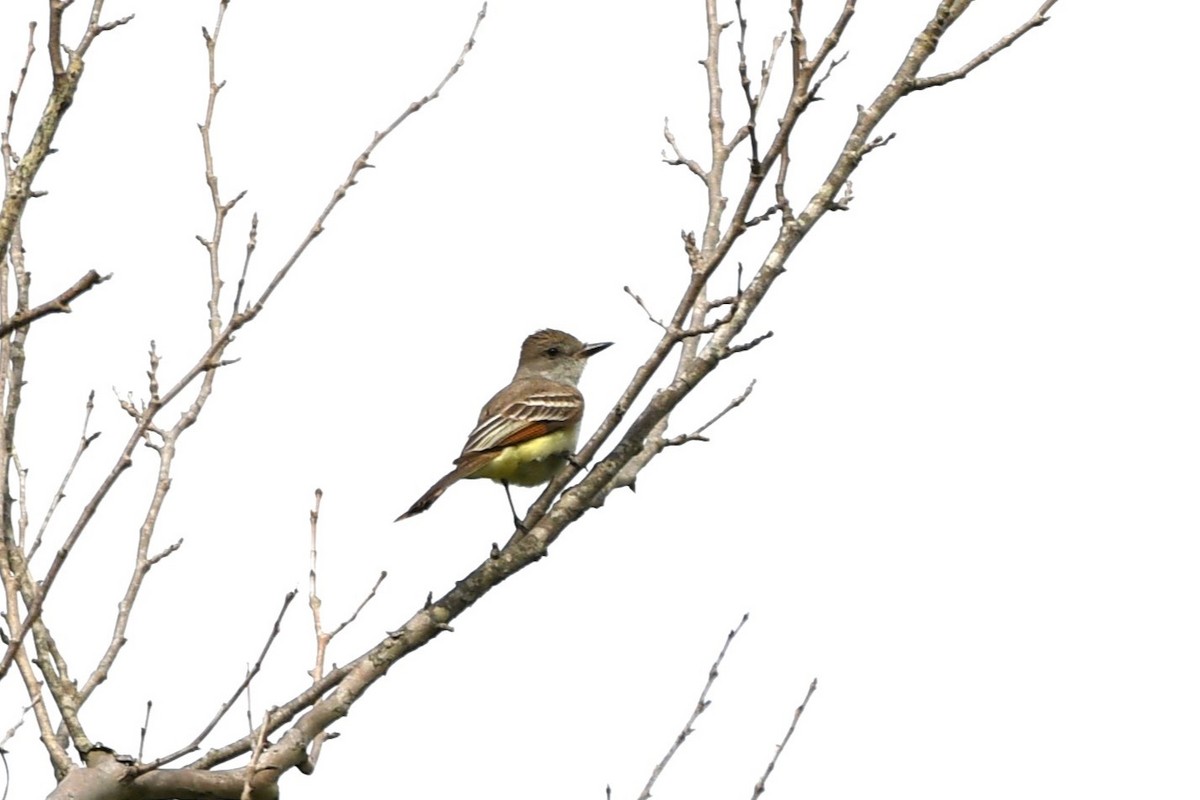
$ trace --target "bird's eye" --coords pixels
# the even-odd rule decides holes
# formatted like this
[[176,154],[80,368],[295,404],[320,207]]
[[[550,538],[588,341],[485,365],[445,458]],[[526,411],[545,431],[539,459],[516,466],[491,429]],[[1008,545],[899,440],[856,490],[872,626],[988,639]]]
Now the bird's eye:
[[557,357],[561,352],[560,348],[556,346],[552,346],[546,350],[546,355],[553,357]]

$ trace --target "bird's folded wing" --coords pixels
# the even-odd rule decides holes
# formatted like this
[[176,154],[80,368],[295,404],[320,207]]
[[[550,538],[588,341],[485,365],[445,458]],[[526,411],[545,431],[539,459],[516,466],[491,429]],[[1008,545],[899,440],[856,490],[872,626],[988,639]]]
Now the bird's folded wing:
[[536,391],[502,405],[497,409],[485,408],[485,412],[463,449],[461,459],[471,454],[520,444],[578,423],[583,413],[583,397],[574,387],[560,386],[553,389]]

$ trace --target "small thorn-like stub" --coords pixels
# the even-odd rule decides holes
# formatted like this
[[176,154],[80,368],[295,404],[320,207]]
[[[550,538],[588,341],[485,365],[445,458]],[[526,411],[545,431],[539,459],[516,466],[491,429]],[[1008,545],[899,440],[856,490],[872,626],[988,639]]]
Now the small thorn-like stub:
[[497,543],[493,542],[491,545],[490,558],[494,560],[499,558],[500,554],[500,549]]
[[424,606],[425,610],[429,610],[432,606],[432,590],[427,595]]

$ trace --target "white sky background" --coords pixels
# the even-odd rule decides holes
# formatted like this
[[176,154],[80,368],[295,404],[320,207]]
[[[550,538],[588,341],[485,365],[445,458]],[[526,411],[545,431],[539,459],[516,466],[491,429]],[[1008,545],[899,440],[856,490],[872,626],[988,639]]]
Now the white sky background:
[[[655,798],[748,797],[813,676],[821,685],[767,788],[772,797],[1195,797],[1197,788],[1200,406],[1192,105],[1194,9],[1130,14],[1127,3],[1063,1],[1049,22],[964,81],[907,99],[879,130],[899,135],[857,171],[852,212],[828,215],[797,252],[749,331],[776,337],[724,366],[675,415],[673,432],[692,430],[757,378],[750,401],[711,430],[712,442],[671,451],[561,538],[546,559],[498,588],[430,645],[396,666],[335,730],[314,777],[291,774],[281,784],[287,800],[344,796],[582,798],[634,798],[686,719],[726,632],[749,611],[695,732],[656,787]],[[200,424],[184,440],[157,541],[185,545],[151,572],[114,677],[86,708],[88,733],[121,752],[135,752],[146,699],[155,701],[146,755],[174,750],[209,719],[256,656],[285,591],[306,585],[311,490],[322,487],[321,575],[327,625],[344,619],[383,568],[391,573],[376,599],[334,646],[330,659],[344,663],[472,569],[510,530],[502,490],[484,481],[455,486],[431,512],[398,526],[390,522],[450,465],[486,397],[510,377],[521,337],[546,325],[618,344],[595,359],[583,381],[593,428],[658,336],[621,287],[630,284],[658,314],[669,315],[687,274],[678,231],[702,226],[702,187],[687,171],[660,163],[664,115],[691,156],[705,157],[702,2],[496,3],[460,76],[390,140],[262,317],[240,336]],[[37,301],[57,293],[90,267],[115,277],[32,332],[19,446],[29,471],[31,515],[39,520],[75,445],[88,389],[98,390],[93,429],[101,431],[48,535],[62,537],[130,428],[110,389],[145,397],[146,343],[157,339],[165,381],[190,366],[205,338],[206,256],[193,237],[211,227],[196,127],[207,95],[201,25],[213,23],[217,2],[126,3],[105,10],[138,18],[94,44],[83,84],[23,225]],[[250,190],[228,225],[225,268],[233,288],[252,210],[261,218],[250,284],[259,289],[292,250],[373,132],[434,86],[457,56],[478,8],[476,4],[232,3],[221,40],[215,148],[223,193]],[[46,612],[80,680],[106,643],[154,471],[145,451],[73,555]],[[826,172],[859,104],[873,99],[936,3],[864,3],[841,48],[852,53],[802,122],[790,193],[799,202]],[[313,642],[302,596],[253,691],[254,717],[304,686]],[[952,68],[1026,18],[1037,2],[980,2],[946,40],[933,68]],[[52,783],[31,719],[10,746],[11,798],[43,797]],[[0,5],[0,85],[12,86],[39,1]],[[784,24],[783,1],[747,3],[755,63]],[[45,54],[39,51],[16,125],[22,149],[45,95]],[[14,674],[0,692],[0,731],[15,723],[23,697]],[[826,30],[838,4],[810,2],[810,41]],[[230,714],[210,745],[245,732],[245,706]],[[763,253],[757,236],[735,254],[752,270]],[[731,125],[742,109],[732,76],[725,90]],[[85,12],[72,10],[72,41]]]

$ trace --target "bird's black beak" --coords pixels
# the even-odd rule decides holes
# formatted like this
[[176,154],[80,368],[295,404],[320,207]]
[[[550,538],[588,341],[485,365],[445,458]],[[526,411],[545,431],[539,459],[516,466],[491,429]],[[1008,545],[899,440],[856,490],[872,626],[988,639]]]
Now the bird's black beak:
[[599,343],[585,344],[580,353],[586,358],[588,358],[595,354],[600,352],[614,344],[611,342],[601,342]]

